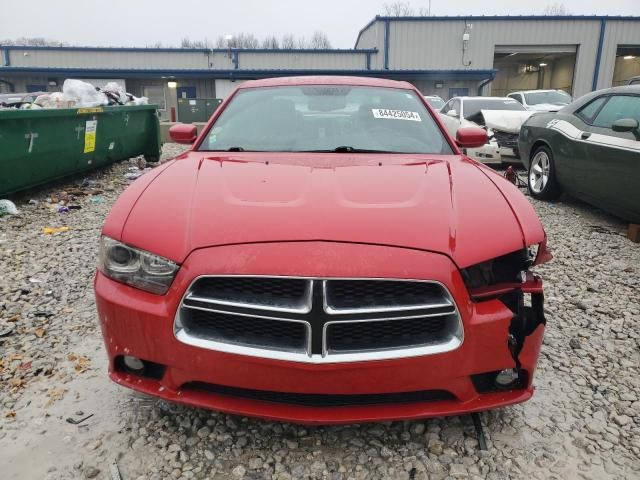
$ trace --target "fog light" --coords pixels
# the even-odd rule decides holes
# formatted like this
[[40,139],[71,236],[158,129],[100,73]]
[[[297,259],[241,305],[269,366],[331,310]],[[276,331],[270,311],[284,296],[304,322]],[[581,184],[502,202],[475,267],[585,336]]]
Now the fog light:
[[124,356],[123,358],[123,362],[127,368],[135,372],[141,372],[144,368],[144,363],[139,358],[131,356]]
[[504,369],[498,373],[495,378],[495,383],[500,387],[504,388],[509,387],[519,381],[519,375],[517,369]]

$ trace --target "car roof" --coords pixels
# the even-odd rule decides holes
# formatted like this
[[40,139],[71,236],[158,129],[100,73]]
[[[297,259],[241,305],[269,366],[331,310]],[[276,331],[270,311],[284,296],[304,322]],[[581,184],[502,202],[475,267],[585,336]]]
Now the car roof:
[[513,101],[513,99],[506,97],[499,97],[479,96],[461,96],[457,97],[453,97],[454,99],[467,100],[508,100]]
[[573,112],[578,110],[595,98],[603,95],[612,94],[623,94],[627,93],[640,95],[640,85],[623,85],[625,86],[620,86],[609,88],[599,90],[586,94],[567,106],[564,111]]
[[560,91],[566,93],[568,93],[563,90],[559,89],[531,89],[533,90],[528,90],[512,92],[508,95],[517,94],[529,93],[538,92],[556,92]]
[[298,76],[296,77],[281,77],[264,79],[247,81],[237,87],[241,89],[248,88],[285,86],[317,85],[341,85],[378,87],[404,89],[416,89],[413,85],[407,82],[376,78],[349,76]]
[[600,90],[594,93],[602,94],[603,93],[629,93],[640,94],[640,85],[625,85],[621,86],[613,87],[612,88]]

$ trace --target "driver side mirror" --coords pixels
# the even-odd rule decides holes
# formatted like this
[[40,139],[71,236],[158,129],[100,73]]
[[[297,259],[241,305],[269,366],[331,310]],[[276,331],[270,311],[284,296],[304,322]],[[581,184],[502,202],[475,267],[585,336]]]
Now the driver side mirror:
[[612,125],[612,130],[616,132],[631,132],[635,134],[636,139],[640,139],[639,123],[636,119],[630,118],[623,118],[615,121]]
[[179,123],[170,127],[169,131],[170,137],[174,142],[184,144],[193,144],[197,137],[197,130],[196,126],[188,124]]
[[458,115],[456,110],[455,109],[451,109],[445,114],[452,117],[457,117]]
[[488,139],[486,130],[479,127],[460,127],[456,133],[456,144],[462,148],[478,148],[485,145]]

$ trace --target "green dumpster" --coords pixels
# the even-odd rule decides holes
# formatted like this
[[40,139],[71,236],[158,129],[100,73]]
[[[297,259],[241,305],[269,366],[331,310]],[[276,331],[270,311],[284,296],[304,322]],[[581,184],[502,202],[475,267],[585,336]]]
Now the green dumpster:
[[138,155],[144,155],[149,162],[158,161],[160,153],[160,140],[159,123],[155,105],[63,109],[21,110],[0,110],[0,196],[47,182],[69,175],[85,171]]

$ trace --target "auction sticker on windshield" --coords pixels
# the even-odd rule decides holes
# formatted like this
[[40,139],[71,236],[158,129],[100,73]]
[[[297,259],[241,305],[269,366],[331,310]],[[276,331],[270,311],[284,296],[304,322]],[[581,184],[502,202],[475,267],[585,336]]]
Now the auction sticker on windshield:
[[400,110],[384,109],[372,109],[373,117],[379,119],[390,119],[405,120],[421,122],[421,118],[418,112]]

